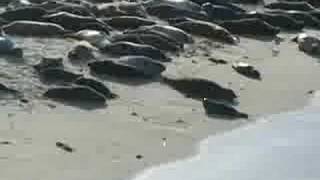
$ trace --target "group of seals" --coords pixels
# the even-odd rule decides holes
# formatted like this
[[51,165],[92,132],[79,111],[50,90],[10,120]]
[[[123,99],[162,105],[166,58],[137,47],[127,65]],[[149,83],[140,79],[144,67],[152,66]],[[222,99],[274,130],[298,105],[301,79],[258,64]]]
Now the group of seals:
[[[102,74],[117,80],[126,79],[137,79],[160,80],[167,85],[191,98],[202,100],[204,108],[208,114],[227,114],[239,118],[246,118],[249,116],[224,103],[236,104],[237,95],[233,90],[223,87],[216,83],[205,79],[189,78],[175,78],[163,77],[162,72],[166,71],[166,65],[174,60],[172,55],[178,55],[186,46],[184,45],[195,43],[195,36],[219,41],[223,44],[237,45],[243,35],[275,37],[282,30],[301,30],[305,27],[320,28],[320,14],[315,6],[306,2],[279,2],[266,4],[263,12],[249,12],[238,3],[258,3],[256,0],[166,0],[151,0],[140,2],[113,2],[109,0],[80,1],[76,0],[57,1],[43,0],[32,0],[25,2],[21,0],[11,4],[7,3],[7,11],[0,13],[0,21],[1,27],[6,34],[22,36],[33,36],[60,38],[70,38],[85,42],[77,45],[68,50],[66,58],[74,65],[79,62],[82,68],[87,68],[91,73],[88,78],[81,72],[74,72],[63,66],[64,59],[44,59],[38,64],[34,66],[42,82],[54,85],[45,92],[43,96],[54,99],[104,102],[117,96],[101,81],[97,80]],[[22,57],[23,53],[8,36],[0,36],[0,54],[8,54]],[[249,64],[237,63],[230,67],[240,74],[250,78],[261,80],[261,74]],[[314,46],[306,46],[318,41],[311,41],[312,38],[298,38],[299,48],[310,53],[317,51]],[[99,60],[98,56],[104,58]]]

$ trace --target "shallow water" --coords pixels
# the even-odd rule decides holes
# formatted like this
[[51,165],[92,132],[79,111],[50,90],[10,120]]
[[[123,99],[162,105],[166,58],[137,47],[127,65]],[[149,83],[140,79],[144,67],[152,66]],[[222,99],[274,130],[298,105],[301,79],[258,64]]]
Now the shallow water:
[[320,115],[319,107],[320,101],[317,94],[311,105],[300,111],[274,115],[260,119],[257,123],[231,131],[219,136],[213,136],[201,142],[199,154],[193,158],[149,169],[137,176],[134,180],[173,180],[177,179],[200,180],[235,180],[233,179],[242,180],[274,180],[319,179],[320,177],[319,165],[320,149],[320,132],[319,134],[320,123],[319,119]]

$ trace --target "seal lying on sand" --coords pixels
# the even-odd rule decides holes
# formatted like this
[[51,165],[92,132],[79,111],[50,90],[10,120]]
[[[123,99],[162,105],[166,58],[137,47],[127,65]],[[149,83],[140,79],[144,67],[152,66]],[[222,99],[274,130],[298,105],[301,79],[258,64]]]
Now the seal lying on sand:
[[165,69],[165,67],[161,64],[155,61],[150,58],[142,56],[123,56],[117,61],[113,60],[99,61],[89,63],[90,70],[95,74],[102,75],[107,75],[116,77],[121,78],[151,78],[159,76]]
[[159,6],[155,6],[149,7],[148,6],[147,11],[150,15],[155,16],[161,19],[166,19],[180,17],[187,17],[195,19],[204,20],[208,20],[208,18],[207,14],[203,11],[191,11],[180,8],[176,6],[170,5],[157,5]]
[[123,2],[109,3],[104,3],[96,5],[94,12],[97,16],[113,17],[116,16],[130,16],[147,17],[147,13],[144,7],[141,3],[129,2],[121,1]]
[[166,77],[163,77],[163,82],[165,83],[174,89],[180,92],[186,96],[191,98],[198,99],[208,98],[221,101],[227,102],[232,104],[236,103],[236,101],[237,95],[230,89],[229,89],[222,87],[216,83],[205,79],[191,78],[178,79],[174,79]]
[[129,55],[146,56],[159,61],[166,62],[170,62],[171,60],[170,58],[166,56],[163,52],[158,49],[154,47],[149,45],[139,44],[128,42],[115,42],[117,43],[112,43],[107,45],[103,48],[100,50],[103,52],[115,55]]
[[109,38],[109,37],[105,32],[101,31],[92,30],[88,30],[84,29],[86,30],[82,30],[75,33],[65,34],[64,37],[69,38],[71,38],[76,39],[81,41],[83,40],[88,42],[94,46],[98,48],[101,48],[110,43]]
[[185,10],[191,12],[197,12],[201,11],[201,7],[197,4],[189,0],[155,0],[150,0],[143,3],[143,5],[147,8],[149,8],[163,5],[167,5],[177,7],[183,10]]
[[220,25],[228,30],[233,33],[241,35],[254,35],[269,36],[273,36],[277,35],[280,31],[280,29],[271,25],[260,19],[254,18],[250,18],[246,19],[236,20],[226,21],[220,22],[219,25]]
[[45,9],[36,7],[24,7],[26,8],[22,8],[6,11],[0,14],[0,17],[6,20],[11,21],[24,20],[37,21],[41,21],[41,17],[46,14],[47,14],[47,11]]
[[190,19],[186,19],[188,20],[178,23],[173,23],[172,25],[183,30],[192,34],[203,36],[207,37],[208,38],[219,40],[223,42],[233,44],[237,44],[238,40],[235,36],[232,35],[229,31],[222,27],[218,25],[208,22]]
[[315,17],[314,17],[307,12],[297,11],[292,10],[292,11],[274,10],[270,10],[266,12],[268,12],[274,14],[284,14],[291,17],[292,18],[296,19],[295,20],[304,22],[304,24],[306,27],[310,27],[318,29],[320,28],[320,21]]
[[300,50],[305,52],[306,53],[313,55],[320,55],[320,39],[314,36],[311,36],[304,33],[301,33],[293,39],[293,41],[298,43],[298,46]]
[[56,24],[52,23],[48,23],[32,21],[13,21],[13,22],[7,25],[5,25],[1,28],[6,32],[4,33],[11,34],[25,36],[55,36],[62,35],[68,32],[62,27]]
[[298,21],[291,17],[287,15],[283,14],[277,14],[265,13],[261,13],[254,11],[249,13],[242,16],[245,18],[258,18],[268,23],[273,26],[282,28],[288,30],[302,30],[304,27],[304,22],[302,21]]
[[281,1],[279,2],[275,2],[265,5],[266,8],[273,9],[291,10],[304,11],[311,11],[316,9],[312,6],[312,5],[308,3],[303,1],[301,2],[295,2]]
[[117,42],[125,40],[127,40],[130,42],[143,44],[150,45],[161,50],[166,51],[171,51],[175,52],[178,51],[183,48],[183,45],[176,42],[169,37],[161,36],[157,34],[143,33],[131,33],[127,34],[117,35],[112,37],[113,41],[113,42]]
[[46,91],[43,95],[45,97],[56,100],[66,102],[77,102],[82,103],[80,102],[88,103],[86,102],[103,104],[107,101],[106,100],[104,96],[93,89],[88,87],[80,86],[74,86],[70,87],[58,87],[52,88]]
[[206,3],[202,5],[203,10],[206,12],[211,20],[229,20],[240,19],[242,14],[242,13],[233,10],[233,9],[220,5],[214,5],[210,3]]
[[96,18],[85,16],[81,16],[73,14],[66,12],[59,12],[57,13],[51,14],[43,16],[41,17],[45,20],[52,23],[55,23],[69,30],[72,30],[77,31],[82,30],[83,27],[84,29],[84,24],[88,24],[97,23],[105,26],[106,28],[107,26],[107,25],[101,21],[97,20]]
[[37,64],[33,66],[35,69],[36,70],[39,72],[45,69],[53,68],[55,69],[59,68],[63,69],[64,65],[63,64],[63,58],[59,57],[55,58],[47,57],[43,57],[41,61]]
[[73,83],[78,85],[90,87],[91,88],[103,95],[108,99],[113,99],[119,96],[111,92],[111,90],[101,82],[98,81],[94,79],[92,79],[81,77],[73,82]]
[[156,22],[143,18],[134,16],[117,16],[119,17],[114,17],[103,19],[104,22],[113,27],[117,29],[135,29],[141,26],[145,26],[152,25],[156,24]]
[[202,102],[205,109],[206,114],[210,116],[215,116],[230,119],[244,118],[246,119],[248,118],[248,114],[240,112],[231,106],[227,104],[219,102],[205,98],[204,97]]
[[62,84],[66,83],[70,83],[74,81],[80,77],[82,77],[82,75],[80,74],[76,74],[72,72],[66,71],[60,68],[47,68],[49,69],[44,69],[39,71],[39,74],[42,81],[46,83],[62,83]]

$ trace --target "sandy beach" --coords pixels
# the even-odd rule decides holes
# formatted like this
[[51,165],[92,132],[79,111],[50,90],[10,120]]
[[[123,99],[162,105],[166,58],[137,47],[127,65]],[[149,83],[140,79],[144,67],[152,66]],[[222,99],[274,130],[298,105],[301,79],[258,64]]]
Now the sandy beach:
[[[208,117],[205,113],[201,102],[186,97],[161,82],[153,82],[136,86],[110,81],[105,82],[112,91],[118,94],[120,98],[107,102],[108,107],[89,111],[39,98],[46,88],[35,75],[30,67],[41,60],[41,56],[52,56],[65,57],[67,52],[75,45],[73,40],[38,38],[27,38],[13,37],[14,41],[25,50],[25,57],[23,62],[13,62],[0,57],[0,65],[3,70],[0,79],[20,91],[27,92],[26,96],[30,99],[30,103],[24,104],[16,100],[1,101],[0,120],[0,179],[7,180],[41,179],[50,180],[103,180],[107,179],[116,180],[129,179],[146,168],[188,157],[195,153],[199,142],[210,135],[221,133],[253,122],[260,117],[296,110],[305,106],[312,95],[308,92],[320,89],[317,77],[320,77],[320,68],[318,59],[299,51],[297,44],[290,40],[295,34],[283,32],[279,35],[285,39],[279,46],[279,55],[273,52],[274,44],[273,40],[262,40],[240,36],[241,43],[236,46],[222,44],[203,38],[195,36],[196,42],[187,46],[179,56],[174,56],[174,61],[167,65],[167,70],[163,73],[168,76],[181,77],[196,77],[208,79],[230,88],[239,95],[239,103],[238,109],[251,115],[248,120],[230,120]],[[263,77],[261,81],[251,80],[235,72],[231,67],[232,63],[240,61],[248,62],[258,69]],[[73,148],[73,152],[67,152],[57,147],[56,142],[63,142]],[[228,64],[216,64],[208,60],[211,57],[219,58],[228,62]],[[82,68],[67,63],[67,67],[78,70]],[[311,33],[320,34],[312,30],[303,30]]]

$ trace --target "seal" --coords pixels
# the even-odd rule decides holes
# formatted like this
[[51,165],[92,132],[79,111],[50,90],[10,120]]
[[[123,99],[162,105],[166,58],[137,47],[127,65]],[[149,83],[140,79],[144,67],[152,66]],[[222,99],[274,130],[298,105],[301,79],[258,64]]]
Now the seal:
[[68,103],[72,103],[79,102],[79,103],[83,102],[87,103],[88,102],[92,103],[105,104],[106,100],[104,96],[93,89],[88,87],[80,86],[74,86],[70,87],[56,87],[48,89],[43,95],[43,96],[51,99]]
[[195,19],[204,20],[208,20],[208,18],[207,14],[203,11],[191,11],[179,8],[179,7],[171,5],[160,4],[160,5],[149,7],[146,9],[147,11],[150,15],[155,16],[161,19],[166,19],[180,17],[187,17]]
[[280,28],[276,27],[275,27],[260,19],[254,18],[244,18],[246,19],[236,20],[224,21],[219,23],[219,25],[225,28],[231,32],[236,34],[243,35],[252,35],[269,36],[273,36],[277,35],[280,31]]
[[174,89],[183,94],[188,98],[192,98],[198,100],[200,100],[204,98],[208,98],[216,100],[223,101],[234,104],[236,101],[237,95],[231,89],[225,88],[216,83],[215,82],[204,79],[198,78],[182,78],[178,79],[166,77],[163,77],[163,82]]
[[204,3],[209,3],[215,5],[223,6],[233,10],[233,11],[241,13],[245,13],[247,11],[239,6],[240,5],[235,4],[228,0],[192,0],[192,1],[201,5],[206,4]]
[[295,2],[281,1],[279,2],[275,2],[265,5],[266,8],[273,9],[291,10],[302,11],[310,11],[315,10],[315,7],[314,7],[310,4],[304,1],[300,2]]
[[210,3],[204,3],[202,6],[203,9],[208,15],[211,20],[229,20],[240,19],[242,14],[242,13],[235,11],[232,9],[228,7],[220,5],[214,5]]
[[106,3],[98,4],[96,7],[93,11],[98,16],[112,17],[117,16],[130,16],[147,17],[147,13],[144,6],[142,4],[133,2],[127,2],[123,1],[121,2]]
[[163,33],[175,40],[177,42],[179,42],[183,44],[186,43],[193,43],[194,41],[191,35],[180,29],[173,26],[167,25],[153,25],[155,26],[150,26],[148,27],[149,31],[152,30],[157,34],[162,33]]
[[47,11],[45,9],[37,7],[23,7],[25,8],[20,8],[12,10],[6,11],[0,14],[0,18],[2,18],[8,21],[26,20],[35,21],[41,21],[41,17],[46,14],[47,14]]
[[92,30],[84,29],[86,30],[77,31],[79,32],[66,34],[63,36],[66,38],[71,38],[76,39],[82,41],[86,41],[93,45],[94,46],[98,48],[101,48],[105,46],[105,45],[110,43],[109,37],[106,33],[102,31]]
[[55,69],[59,68],[63,69],[64,67],[63,62],[63,58],[59,57],[42,57],[41,61],[37,64],[33,66],[35,69],[36,70],[39,72],[45,69],[53,68]]
[[28,0],[14,0],[10,2],[7,6],[6,10],[11,10],[21,8],[32,6],[32,3]]
[[74,84],[82,86],[86,86],[91,88],[103,95],[107,99],[114,99],[118,97],[119,96],[111,92],[111,90],[105,85],[101,82],[94,79],[86,78],[82,77],[80,78],[79,78],[73,82]]
[[128,42],[115,42],[117,43],[113,43],[106,45],[103,49],[102,47],[101,51],[107,53],[114,55],[127,56],[125,55],[145,56],[153,59],[159,61],[164,62],[168,62],[172,61],[172,59],[166,56],[163,52],[156,48],[152,46],[148,45],[134,43]]
[[85,16],[94,17],[96,16],[86,7],[82,6],[60,6],[58,7],[57,7],[49,11],[48,13],[51,13],[66,12],[77,15],[81,16]]
[[249,117],[248,114],[241,112],[240,112],[231,106],[225,103],[223,103],[212,100],[205,98],[203,98],[202,103],[204,108],[207,115],[210,116],[218,117],[228,119],[235,119],[242,118],[246,119]]
[[82,44],[77,45],[70,50],[67,55],[68,57],[72,62],[76,62],[89,61],[93,59],[95,59],[95,57],[93,53],[93,48],[82,43]]
[[66,12],[60,12],[56,13],[43,16],[41,17],[46,21],[60,25],[66,29],[76,31],[82,30],[83,26],[83,24],[89,24],[95,23],[107,26],[105,23],[92,17],[85,16],[81,16],[73,14]]
[[143,4],[146,8],[150,8],[162,5],[167,5],[171,6],[178,7],[181,9],[191,12],[197,12],[201,11],[201,6],[189,0],[150,0],[143,3],[145,4]]
[[235,36],[232,35],[229,31],[222,27],[216,24],[199,20],[187,19],[187,21],[183,21],[178,23],[172,24],[174,26],[192,34],[203,36],[207,37],[208,38],[219,40],[226,43],[233,44],[237,44],[238,40]]
[[93,74],[102,75],[107,75],[119,78],[135,78],[150,79],[160,76],[161,73],[166,69],[165,66],[158,62],[157,62],[150,58],[143,56],[122,56],[118,61],[114,60],[112,60],[98,61],[90,63],[89,64],[90,69]]
[[6,25],[2,26],[2,28],[7,34],[11,34],[23,36],[55,36],[62,35],[68,32],[62,27],[58,25],[53,23],[49,23],[33,21],[13,21],[13,22]]
[[233,69],[240,74],[243,75],[248,78],[257,80],[261,80],[261,75],[258,70],[257,70],[252,66],[247,63],[241,62],[237,62],[239,63],[234,63],[232,66]]
[[20,58],[23,57],[23,50],[20,48],[16,47],[15,43],[9,38],[5,36],[0,36],[0,55],[9,55]]
[[288,30],[295,30],[299,31],[303,29],[304,27],[304,22],[302,21],[298,21],[295,19],[287,15],[283,14],[279,14],[263,13],[259,13],[255,11],[251,12],[247,13],[249,14],[243,15],[244,18],[258,18],[265,21],[266,22],[273,26],[282,28]]
[[273,14],[284,14],[291,17],[292,18],[296,19],[295,20],[304,22],[305,27],[309,27],[319,29],[320,25],[320,21],[315,17],[311,15],[307,12],[297,11],[292,10],[288,11],[278,10],[273,10],[269,11],[266,11]]
[[314,36],[311,36],[305,33],[300,33],[292,40],[297,43],[300,50],[308,54],[313,55],[319,55],[320,53],[320,39]]
[[122,29],[120,30],[129,29],[135,29],[141,26],[147,26],[156,24],[156,22],[143,18],[135,16],[117,16],[119,17],[114,17],[103,19],[104,22],[109,25],[117,29]]
[[181,44],[178,42],[165,35],[149,33],[147,32],[145,33],[132,33],[119,35],[113,38],[113,39],[117,41],[122,40],[129,40],[129,42],[131,42],[149,45],[164,51],[170,51],[175,52],[180,50],[183,48],[183,44]]
[[53,83],[56,84],[60,84],[71,83],[80,77],[82,77],[82,75],[73,73],[74,72],[65,71],[64,69],[58,68],[47,68],[39,71],[39,73],[41,81],[49,84]]

